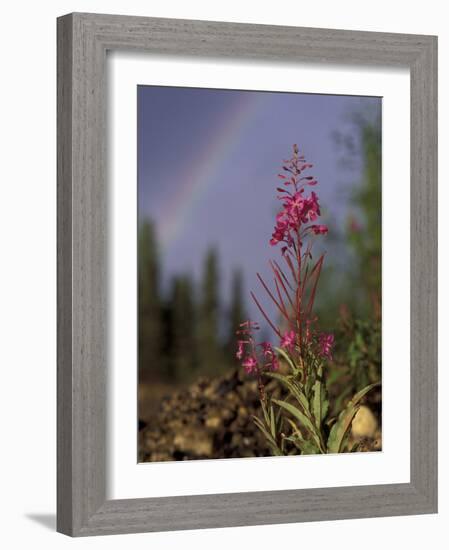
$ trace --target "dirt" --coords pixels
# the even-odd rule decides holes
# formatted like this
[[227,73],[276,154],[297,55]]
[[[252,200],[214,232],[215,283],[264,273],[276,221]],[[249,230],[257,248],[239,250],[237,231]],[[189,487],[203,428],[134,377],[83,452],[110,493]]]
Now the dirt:
[[158,410],[145,420],[139,435],[139,461],[156,461],[265,456],[270,456],[270,451],[262,435],[254,424],[251,416],[260,414],[259,394],[256,381],[247,377],[241,370],[235,370],[228,375],[214,380],[203,378],[188,387],[162,399]]

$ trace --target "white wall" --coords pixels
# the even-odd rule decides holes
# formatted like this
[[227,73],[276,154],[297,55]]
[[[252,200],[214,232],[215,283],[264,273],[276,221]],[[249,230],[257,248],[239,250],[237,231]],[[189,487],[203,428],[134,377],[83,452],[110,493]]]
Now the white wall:
[[[157,534],[151,534],[71,540],[54,532],[55,494],[55,263],[55,55],[56,51],[55,18],[67,12],[79,11],[218,20],[414,33],[438,34],[440,57],[440,155],[443,160],[440,171],[442,216],[441,281],[448,279],[444,206],[449,199],[446,182],[449,174],[444,154],[449,146],[447,98],[449,94],[449,35],[443,2],[437,0],[360,2],[355,0],[303,2],[282,0],[266,3],[252,1],[169,0],[148,2],[133,0],[110,2],[96,0],[25,2],[16,0],[2,5],[0,113],[1,147],[0,249],[3,259],[0,269],[0,340],[2,381],[0,397],[0,508],[2,546],[6,548],[26,547],[65,548],[72,544],[79,548],[120,548],[124,543],[139,548],[221,548],[253,546],[261,550],[283,545],[313,548],[345,548],[351,545],[367,549],[398,544],[409,549],[421,548],[439,535],[445,540],[448,512],[448,472],[444,467],[448,450],[446,428],[449,415],[444,395],[440,395],[440,465],[440,515],[394,518]],[[440,388],[448,387],[449,378],[445,362],[444,343],[446,326],[442,325]],[[440,312],[448,306],[448,287],[442,282]]]

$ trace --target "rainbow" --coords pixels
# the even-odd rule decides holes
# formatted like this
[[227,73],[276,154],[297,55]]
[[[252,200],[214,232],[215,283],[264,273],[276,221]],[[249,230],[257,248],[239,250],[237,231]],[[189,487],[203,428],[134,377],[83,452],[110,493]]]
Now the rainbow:
[[194,217],[195,209],[204,196],[208,189],[212,187],[217,180],[215,176],[219,173],[220,169],[232,152],[239,147],[245,128],[249,126],[260,110],[266,107],[264,99],[265,94],[252,94],[248,93],[237,103],[232,112],[227,112],[227,118],[215,137],[202,152],[200,158],[196,158],[188,168],[182,171],[182,179],[183,183],[171,198],[170,203],[164,208],[164,216],[158,228],[158,232],[162,248],[166,248],[175,242],[181,233],[182,228]]

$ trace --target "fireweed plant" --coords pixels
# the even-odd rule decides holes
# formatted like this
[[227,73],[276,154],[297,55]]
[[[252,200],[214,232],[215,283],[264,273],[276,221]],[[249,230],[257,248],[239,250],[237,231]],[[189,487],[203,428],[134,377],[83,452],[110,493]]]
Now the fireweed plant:
[[[258,273],[258,279],[279,313],[279,322],[275,323],[267,314],[252,291],[251,296],[279,343],[277,347],[268,342],[257,342],[256,335],[260,325],[250,320],[241,323],[237,331],[238,345],[236,354],[247,374],[257,378],[263,418],[253,417],[255,424],[261,431],[275,455],[337,453],[357,450],[355,445],[349,447],[349,434],[352,421],[359,408],[361,400],[376,384],[366,386],[354,396],[336,418],[328,418],[329,400],[325,384],[326,366],[331,365],[334,335],[319,331],[313,309],[319,279],[324,259],[324,253],[314,261],[312,250],[315,238],[328,234],[328,226],[316,222],[321,215],[318,195],[309,188],[317,186],[317,180],[307,173],[312,166],[299,151],[295,143],[292,157],[284,162],[281,172],[278,176],[282,183],[276,188],[281,206],[270,242],[272,247],[280,247],[281,261],[270,261],[273,277],[274,287],[270,288]],[[276,379],[285,391],[283,399],[277,399],[269,391],[266,382],[270,379]]]

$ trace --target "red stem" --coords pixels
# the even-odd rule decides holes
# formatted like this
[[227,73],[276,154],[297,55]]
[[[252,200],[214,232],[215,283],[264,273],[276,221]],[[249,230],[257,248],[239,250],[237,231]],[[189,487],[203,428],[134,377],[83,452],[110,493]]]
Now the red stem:
[[270,259],[270,264],[273,270],[274,270],[273,265],[276,267],[279,273],[282,277],[288,287],[293,291],[293,289],[288,279],[279,265],[275,260],[271,261]]
[[275,333],[277,334],[280,339],[281,335],[281,334],[278,328],[276,328],[267,315],[258,301],[254,293],[254,292],[251,291],[250,293],[254,301],[262,314]]
[[273,302],[277,307],[282,315],[288,320],[289,318],[287,311],[285,309],[285,305],[283,308],[279,303],[271,292],[270,290],[258,272],[257,276],[259,280],[263,286],[265,290]]

